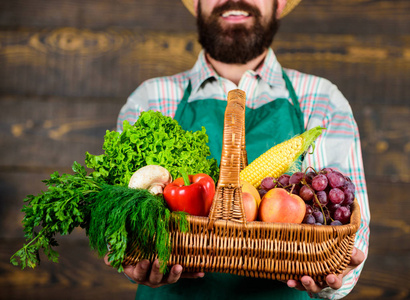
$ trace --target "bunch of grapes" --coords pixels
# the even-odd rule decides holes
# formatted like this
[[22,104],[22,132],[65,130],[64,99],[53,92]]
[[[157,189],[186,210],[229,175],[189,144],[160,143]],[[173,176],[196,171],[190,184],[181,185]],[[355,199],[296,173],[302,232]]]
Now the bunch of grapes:
[[321,225],[342,225],[350,222],[351,210],[351,206],[355,198],[355,187],[350,178],[331,168],[324,168],[317,173],[313,168],[309,168],[304,172],[296,172],[291,175],[283,174],[279,178],[267,177],[262,180],[259,190],[261,197],[268,191],[273,188],[283,188],[301,197],[306,202],[306,212],[305,217],[302,223]]

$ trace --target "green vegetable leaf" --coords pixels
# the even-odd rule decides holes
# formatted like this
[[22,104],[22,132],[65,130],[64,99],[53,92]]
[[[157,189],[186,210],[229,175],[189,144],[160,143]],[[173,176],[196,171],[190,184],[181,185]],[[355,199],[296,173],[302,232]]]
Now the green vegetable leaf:
[[[93,177],[86,175],[85,168],[75,161],[72,167],[74,174],[65,174],[59,175],[58,171],[50,175],[50,179],[42,181],[47,185],[47,190],[42,192],[36,196],[32,195],[28,195],[24,200],[26,204],[21,208],[25,215],[22,222],[26,238],[28,242],[10,258],[10,262],[14,265],[20,265],[22,269],[29,267],[34,268],[39,262],[39,250],[42,249],[49,260],[57,262],[58,258],[58,253],[52,248],[58,245],[54,237],[58,233],[63,235],[70,234],[77,227],[88,227],[87,223],[90,215],[90,206],[93,194],[99,193],[102,181],[97,182]],[[37,235],[36,228],[42,228]]]
[[209,159],[210,153],[209,146],[207,145],[208,139],[205,128],[200,131],[195,132],[183,130],[177,121],[163,115],[159,112],[149,111],[142,112],[135,125],[131,125],[124,120],[122,133],[106,131],[103,148],[105,153],[101,155],[94,155],[86,153],[86,166],[95,170],[93,176],[98,177],[103,177],[107,184],[127,186],[130,178],[135,171],[144,166],[152,164],[164,166],[171,174],[174,179],[179,176],[178,169],[183,166],[190,174],[205,173],[209,175],[217,182],[219,174],[217,162],[215,159]]

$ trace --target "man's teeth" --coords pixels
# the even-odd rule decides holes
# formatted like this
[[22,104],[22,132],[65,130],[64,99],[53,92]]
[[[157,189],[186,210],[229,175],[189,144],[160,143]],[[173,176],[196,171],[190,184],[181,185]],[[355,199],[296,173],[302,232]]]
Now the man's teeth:
[[249,13],[244,11],[236,10],[231,10],[233,11],[228,11],[223,13],[222,16],[222,17],[237,16],[249,16]]

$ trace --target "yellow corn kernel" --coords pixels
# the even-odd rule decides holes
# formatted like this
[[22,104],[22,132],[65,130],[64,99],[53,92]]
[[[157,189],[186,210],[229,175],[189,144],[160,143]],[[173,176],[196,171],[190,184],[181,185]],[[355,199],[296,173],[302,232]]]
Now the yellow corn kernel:
[[307,150],[321,133],[324,128],[317,126],[295,137],[274,146],[257,158],[240,172],[240,179],[247,181],[257,188],[260,186],[262,180],[268,176],[277,178],[288,170],[298,157]]

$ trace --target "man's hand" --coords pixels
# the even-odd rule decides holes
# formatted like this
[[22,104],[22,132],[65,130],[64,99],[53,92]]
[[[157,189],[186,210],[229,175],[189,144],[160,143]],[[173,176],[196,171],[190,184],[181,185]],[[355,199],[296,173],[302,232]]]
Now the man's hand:
[[347,275],[351,271],[361,264],[364,260],[365,257],[363,252],[356,248],[353,248],[352,255],[350,262],[346,269],[342,273],[338,275],[331,274],[326,277],[326,282],[316,282],[309,276],[303,276],[300,281],[294,280],[288,280],[287,285],[292,288],[303,291],[307,291],[309,293],[319,293],[323,288],[328,287],[336,290],[340,288],[342,284],[343,277]]
[[[148,260],[142,260],[134,266],[133,265],[125,266],[124,268],[124,272],[127,276],[138,284],[145,285],[154,288],[162,286],[167,284],[171,284],[177,282],[181,278],[200,278],[204,276],[204,272],[193,273],[183,272],[183,269],[181,265],[174,265],[171,269],[168,274],[164,275],[159,271],[160,265],[158,260],[155,260],[152,266]],[[108,254],[104,258],[105,264],[110,265],[108,259]]]

